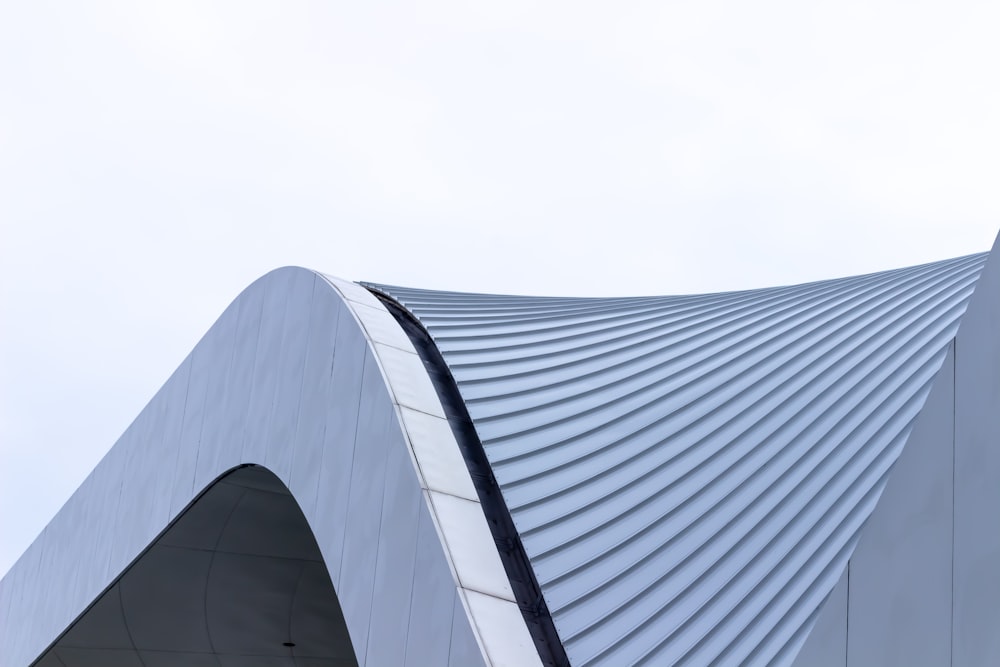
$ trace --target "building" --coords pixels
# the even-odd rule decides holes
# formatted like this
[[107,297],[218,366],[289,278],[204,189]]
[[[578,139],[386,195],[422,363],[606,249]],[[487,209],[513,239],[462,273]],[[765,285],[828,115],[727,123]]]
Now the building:
[[0,584],[0,664],[4,667],[122,667],[603,664],[1000,665],[1000,525],[1000,448],[1000,265],[983,253],[917,267],[803,285],[722,294],[621,299],[536,298],[440,292],[351,283],[302,269],[280,269],[259,279],[235,300]]

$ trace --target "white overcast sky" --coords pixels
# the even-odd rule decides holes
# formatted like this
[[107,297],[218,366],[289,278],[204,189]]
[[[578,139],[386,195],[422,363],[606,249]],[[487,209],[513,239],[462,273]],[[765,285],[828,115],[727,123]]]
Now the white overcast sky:
[[700,292],[790,283],[881,270],[989,249],[1000,225],[1000,7],[995,1],[681,2],[280,2],[192,0],[58,2],[36,0],[0,6],[0,574],[8,569],[238,292],[271,268],[294,263],[348,278],[456,290],[585,295]]

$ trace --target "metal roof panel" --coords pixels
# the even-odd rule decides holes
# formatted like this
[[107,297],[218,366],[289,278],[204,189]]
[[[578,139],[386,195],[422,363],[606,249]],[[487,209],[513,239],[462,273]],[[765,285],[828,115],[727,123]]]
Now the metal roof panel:
[[915,267],[801,285],[718,294],[627,298],[550,298],[444,292],[369,284],[368,288],[394,299],[420,321],[442,354],[468,410],[570,660],[574,665],[671,664],[788,660],[795,656],[782,650],[808,629],[809,619],[833,587],[903,445],[963,314],[987,255],[979,254]]

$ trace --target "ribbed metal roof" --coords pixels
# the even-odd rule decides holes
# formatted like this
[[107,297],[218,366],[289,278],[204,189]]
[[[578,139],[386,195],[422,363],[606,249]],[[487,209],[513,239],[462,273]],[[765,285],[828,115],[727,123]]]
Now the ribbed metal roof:
[[573,665],[790,663],[854,547],[860,528],[871,512],[954,335],[987,255],[980,254],[911,268],[795,286],[706,295],[628,298],[547,298],[470,294],[368,285],[402,303],[425,326],[450,369],[471,416],[568,655]]

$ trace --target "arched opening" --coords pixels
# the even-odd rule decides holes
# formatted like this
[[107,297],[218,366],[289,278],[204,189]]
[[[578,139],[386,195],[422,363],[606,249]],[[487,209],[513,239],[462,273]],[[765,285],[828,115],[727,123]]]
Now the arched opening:
[[207,489],[35,663],[35,667],[357,667],[357,663],[337,596],[314,536],[299,506],[283,483],[265,468],[247,465],[224,476]]

